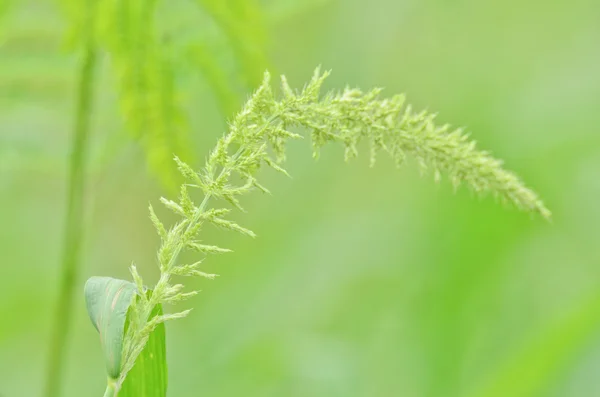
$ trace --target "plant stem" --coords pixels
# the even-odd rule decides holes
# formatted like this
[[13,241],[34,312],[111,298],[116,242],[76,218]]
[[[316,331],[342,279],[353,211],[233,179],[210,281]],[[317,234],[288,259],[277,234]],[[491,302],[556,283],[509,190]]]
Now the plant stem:
[[[91,33],[92,29],[91,24],[86,27],[90,30],[89,36],[86,41],[80,66],[77,99],[77,109],[70,154],[68,190],[62,258],[60,289],[55,313],[50,346],[50,351],[47,372],[45,397],[56,397],[61,394],[60,390],[63,368],[65,363],[67,338],[72,316],[72,304],[74,288],[78,278],[78,266],[82,242],[83,228],[85,180],[86,168],[87,147],[90,131],[90,120],[94,90],[94,79],[96,64],[96,52]],[[92,13],[89,9],[88,23],[92,20]]]
[[115,386],[115,382],[111,380],[109,380],[106,390],[103,397],[114,397],[117,395],[117,391]]

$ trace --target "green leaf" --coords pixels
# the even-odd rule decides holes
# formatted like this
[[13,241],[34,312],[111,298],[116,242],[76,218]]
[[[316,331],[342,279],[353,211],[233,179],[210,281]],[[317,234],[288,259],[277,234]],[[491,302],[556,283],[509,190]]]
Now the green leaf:
[[85,284],[84,291],[88,313],[93,324],[99,334],[108,376],[112,379],[116,379],[120,376],[124,329],[128,310],[136,290],[136,285],[128,281],[105,277],[92,277]]
[[[122,368],[121,363],[124,335],[129,322],[129,309],[136,294],[136,285],[128,281],[105,277],[92,277],[87,281],[84,289],[88,313],[95,327],[99,332],[107,370],[109,378],[107,396],[116,396],[115,391]],[[160,323],[152,332],[142,352],[137,358],[134,366],[126,375],[118,393],[119,397],[166,397],[167,375],[165,329],[164,324]],[[150,318],[163,314],[162,305],[155,306],[151,313]],[[151,294],[152,290],[148,290],[146,294]]]
[[[127,375],[118,394],[119,397],[165,397],[167,389],[167,371],[166,354],[165,331],[164,323],[160,323],[150,335],[149,339],[141,354],[137,358],[134,366]],[[150,317],[163,314],[162,305],[156,305]]]

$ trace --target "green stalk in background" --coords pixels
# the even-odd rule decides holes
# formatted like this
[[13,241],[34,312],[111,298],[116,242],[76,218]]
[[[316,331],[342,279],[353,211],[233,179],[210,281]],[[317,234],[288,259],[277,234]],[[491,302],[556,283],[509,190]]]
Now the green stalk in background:
[[87,145],[90,133],[90,119],[94,93],[94,78],[97,59],[93,35],[93,7],[90,0],[86,4],[86,24],[84,25],[86,32],[83,45],[83,52],[79,72],[79,79],[77,89],[77,106],[74,130],[72,137],[69,167],[68,193],[65,220],[65,226],[59,295],[53,321],[52,334],[50,342],[50,351],[46,376],[45,397],[59,397],[63,370],[66,354],[66,343],[72,317],[72,305],[74,288],[77,283],[79,267],[79,260],[83,237],[83,228],[85,180],[87,152]]

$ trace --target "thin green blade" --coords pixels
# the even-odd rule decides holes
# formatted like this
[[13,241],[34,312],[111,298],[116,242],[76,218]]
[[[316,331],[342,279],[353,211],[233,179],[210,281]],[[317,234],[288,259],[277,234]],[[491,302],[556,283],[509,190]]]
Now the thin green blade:
[[[127,375],[118,394],[119,397],[165,397],[167,389],[167,370],[166,353],[165,330],[164,323],[160,323],[151,334],[147,343],[142,352],[138,357],[134,366]],[[162,314],[162,305],[157,305],[153,311],[151,317]]]

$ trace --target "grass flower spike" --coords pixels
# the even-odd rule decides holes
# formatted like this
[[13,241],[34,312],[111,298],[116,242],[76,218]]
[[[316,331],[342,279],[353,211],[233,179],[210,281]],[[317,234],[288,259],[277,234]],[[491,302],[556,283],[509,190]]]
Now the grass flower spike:
[[[379,88],[366,92],[347,88],[340,92],[320,94],[322,84],[328,75],[317,69],[309,83],[301,90],[292,89],[285,78],[281,78],[281,96],[277,97],[272,90],[269,73],[265,73],[263,82],[238,114],[231,120],[228,133],[221,137],[207,158],[204,168],[198,172],[176,157],[177,167],[188,183],[181,186],[178,201],[162,198],[161,202],[180,217],[179,222],[168,228],[164,226],[150,205],[150,217],[162,241],[157,256],[161,276],[150,294],[146,293],[144,283],[135,266],[130,267],[134,282],[137,287],[137,299],[133,299],[129,312],[129,322],[124,337],[119,383],[132,367],[154,328],[165,321],[186,316],[189,310],[168,314],[150,316],[157,304],[177,303],[195,295],[196,291],[184,291],[184,285],[174,282],[174,276],[216,277],[201,270],[201,261],[191,264],[181,264],[178,259],[183,250],[198,251],[204,257],[228,252],[227,249],[205,243],[199,236],[206,223],[254,237],[254,233],[228,218],[232,209],[243,209],[239,197],[252,190],[269,191],[257,180],[257,173],[264,165],[287,175],[282,163],[285,159],[285,148],[287,140],[303,138],[297,131],[308,131],[312,142],[313,154],[316,158],[322,146],[332,141],[344,145],[346,161],[357,156],[359,144],[363,141],[370,143],[370,160],[373,165],[379,153],[387,153],[400,166],[408,156],[415,158],[422,169],[431,171],[437,181],[445,173],[455,187],[464,184],[479,193],[489,193],[524,210],[538,213],[546,219],[551,214],[535,193],[524,185],[516,175],[502,168],[502,163],[477,147],[461,130],[435,124],[435,114],[416,112],[406,103],[403,94],[381,99]],[[193,197],[196,190],[201,199],[198,204]]]

